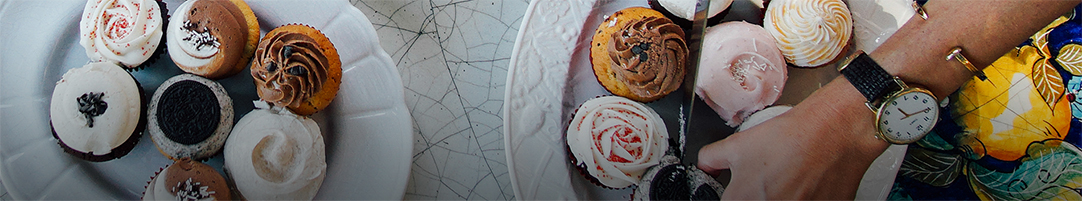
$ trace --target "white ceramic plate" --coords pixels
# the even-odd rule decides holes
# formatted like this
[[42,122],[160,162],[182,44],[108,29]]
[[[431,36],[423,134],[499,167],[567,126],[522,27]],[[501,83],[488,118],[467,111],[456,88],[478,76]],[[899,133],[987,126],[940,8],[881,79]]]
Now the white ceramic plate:
[[[511,59],[511,67],[508,75],[504,109],[504,128],[507,159],[515,196],[524,200],[580,199],[599,200],[629,200],[634,187],[618,190],[605,189],[589,182],[569,162],[563,138],[567,123],[576,107],[590,98],[611,94],[598,84],[590,66],[588,53],[592,33],[605,16],[627,7],[636,6],[649,7],[645,0],[630,1],[560,0],[535,0],[528,6]],[[863,18],[856,20],[857,44],[866,49],[873,49],[897,29],[913,13],[905,14],[905,0],[882,0],[878,1],[861,1],[851,8],[853,13]],[[889,149],[871,167],[861,185],[857,199],[885,199],[905,151],[904,146]],[[833,66],[813,69],[799,69],[790,67],[786,88],[777,104],[795,104],[838,75]],[[736,0],[725,21],[746,18],[754,22],[762,1]],[[731,133],[733,129],[700,125],[721,121],[706,107],[696,107],[691,125],[691,129],[704,128]],[[693,136],[688,136],[686,160],[692,160],[699,146],[709,142],[697,142]],[[656,103],[647,103],[659,113],[677,113],[676,108],[665,108]],[[709,113],[705,119],[699,119],[703,110]]]
[[[157,151],[149,136],[143,136],[132,152],[118,159],[99,163],[87,162],[64,153],[51,135],[48,116],[50,97],[56,81],[69,69],[80,67],[89,61],[78,41],[78,20],[86,0],[56,1],[32,1],[16,0],[0,2],[0,46],[6,47],[0,50],[0,176],[7,191],[16,199],[78,199],[83,200],[138,199],[152,175],[172,162]],[[264,34],[272,28],[289,23],[307,24],[321,30],[337,48],[343,64],[343,82],[336,98],[327,109],[314,115],[325,137],[327,156],[327,176],[315,199],[370,199],[393,200],[402,198],[407,182],[412,151],[412,129],[399,74],[391,59],[379,45],[376,33],[366,16],[345,0],[335,1],[249,1],[250,5],[258,19]],[[220,80],[233,99],[237,120],[253,108],[252,101],[258,99],[249,71]],[[166,55],[147,68],[133,73],[149,96],[166,79],[181,72]],[[206,162],[221,171],[222,156],[218,155]],[[171,13],[182,1],[166,0],[167,7]]]

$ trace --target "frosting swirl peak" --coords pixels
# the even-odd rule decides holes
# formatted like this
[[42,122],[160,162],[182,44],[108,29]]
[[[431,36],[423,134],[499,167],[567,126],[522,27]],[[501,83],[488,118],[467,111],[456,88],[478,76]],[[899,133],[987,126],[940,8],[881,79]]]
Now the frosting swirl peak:
[[788,0],[775,0],[770,3],[764,16],[764,27],[775,39],[786,60],[795,65],[803,67],[814,67],[826,64],[834,60],[844,49],[850,39],[853,25],[851,14],[845,3],[840,0],[810,0],[806,1]]
[[614,32],[611,37],[613,41],[609,43],[609,56],[613,63],[611,67],[616,77],[621,80],[627,80],[628,88],[632,93],[644,97],[650,97],[669,93],[676,90],[682,83],[685,73],[684,68],[688,51],[684,38],[684,34],[681,28],[673,23],[668,19],[661,17],[646,17],[641,19],[635,19],[627,24],[619,31]]

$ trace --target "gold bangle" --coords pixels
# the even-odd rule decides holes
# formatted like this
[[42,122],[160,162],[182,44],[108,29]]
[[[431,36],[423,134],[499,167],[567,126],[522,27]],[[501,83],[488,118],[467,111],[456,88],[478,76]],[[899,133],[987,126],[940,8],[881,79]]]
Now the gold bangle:
[[928,16],[924,9],[923,9],[921,5],[920,5],[915,1],[913,1],[911,5],[918,16],[919,15],[923,20],[927,20]]
[[966,59],[962,53],[962,47],[955,47],[951,49],[946,58],[948,61],[952,60],[956,60],[964,66],[972,73],[982,81],[987,80],[987,76],[982,71],[977,69],[971,62]]

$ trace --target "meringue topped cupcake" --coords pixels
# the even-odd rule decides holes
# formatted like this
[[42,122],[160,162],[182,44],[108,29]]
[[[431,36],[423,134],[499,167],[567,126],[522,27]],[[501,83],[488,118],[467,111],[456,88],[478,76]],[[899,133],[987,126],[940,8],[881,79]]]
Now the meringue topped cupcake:
[[164,3],[153,0],[89,0],[84,8],[80,22],[80,44],[85,48],[87,56],[93,61],[115,63],[127,69],[136,69],[153,56],[162,51],[160,44],[163,38],[163,29],[166,12],[163,7]]
[[167,31],[166,43],[170,50],[169,54],[175,64],[184,71],[212,79],[224,78],[238,73],[247,67],[252,56],[259,39],[259,26],[253,13],[246,3],[240,0],[190,0],[181,4],[171,18]]
[[599,185],[610,188],[618,189],[628,187],[639,182],[644,172],[650,167],[658,164],[661,159],[669,148],[668,135],[666,127],[657,113],[644,105],[626,98],[615,96],[606,96],[588,100],[578,108],[566,132],[566,142],[570,151],[572,162],[581,171],[586,173],[587,178]]
[[760,110],[778,100],[787,80],[787,66],[780,51],[772,38],[762,27],[745,22],[726,22],[707,29],[703,38],[702,53],[699,72],[697,75],[695,93],[725,121],[728,126],[735,127],[739,125],[750,115],[756,111]]
[[311,200],[319,189],[325,176],[327,167],[324,141],[318,125],[310,118],[297,115],[282,107],[272,107],[265,102],[257,101],[253,103],[256,108],[244,116],[238,123],[226,142],[224,153],[224,168],[233,181],[242,197],[252,200]]
[[65,151],[79,158],[91,161],[106,161],[124,156],[132,150],[143,132],[145,125],[146,100],[141,87],[131,75],[115,64],[98,62],[88,64],[80,68],[68,70],[56,84],[51,97],[49,116],[53,134]]
[[853,24],[851,14],[846,4],[841,0],[772,0],[767,7],[764,17],[763,26],[775,39],[787,62],[800,67],[818,67],[832,62],[838,59],[849,43],[852,34]]

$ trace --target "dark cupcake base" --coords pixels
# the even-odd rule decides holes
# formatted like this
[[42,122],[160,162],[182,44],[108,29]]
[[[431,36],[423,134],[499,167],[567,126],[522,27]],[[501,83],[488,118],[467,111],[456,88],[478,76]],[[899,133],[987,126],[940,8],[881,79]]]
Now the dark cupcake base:
[[129,72],[135,72],[143,69],[152,64],[156,63],[160,59],[162,54],[165,54],[165,48],[167,39],[166,35],[167,33],[166,29],[169,23],[169,18],[168,11],[166,3],[162,0],[156,0],[159,7],[162,19],[162,23],[161,27],[162,31],[162,35],[157,47],[148,59],[141,64],[136,66],[128,66],[118,62],[117,65],[122,67],[125,70]]
[[133,77],[132,78],[136,83],[136,88],[138,88],[140,100],[140,113],[138,122],[135,129],[125,142],[114,148],[109,153],[102,155],[95,155],[91,153],[86,153],[75,150],[63,142],[58,136],[52,124],[50,120],[50,126],[53,137],[57,140],[58,145],[62,147],[66,153],[81,159],[93,162],[101,162],[116,159],[126,155],[131,151],[132,151],[146,129],[147,119],[147,106],[148,102],[145,93],[138,80]]

